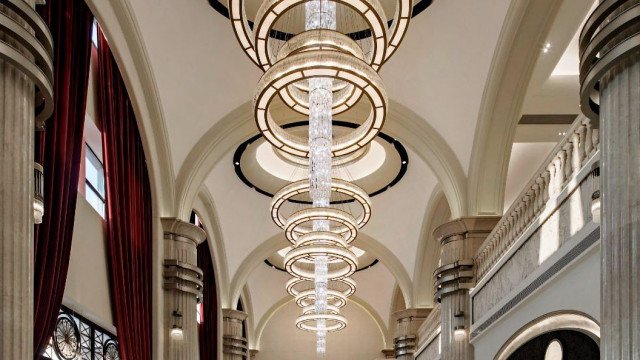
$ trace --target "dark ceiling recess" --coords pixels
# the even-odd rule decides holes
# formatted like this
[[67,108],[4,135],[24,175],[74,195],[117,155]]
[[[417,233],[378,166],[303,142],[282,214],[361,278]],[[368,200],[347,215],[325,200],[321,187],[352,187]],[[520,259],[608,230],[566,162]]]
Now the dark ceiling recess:
[[[433,2],[433,0],[420,0],[415,4],[413,8],[412,17],[415,17],[421,13],[430,6]],[[211,7],[215,10],[220,14],[228,18],[229,14],[227,7],[218,0],[208,0]],[[355,40],[360,40],[371,36],[370,30],[364,30],[346,34]],[[287,33],[275,30],[271,30],[270,37],[280,40],[287,40],[294,35]],[[249,27],[253,29],[253,23],[249,21]],[[392,20],[388,20],[388,25],[391,26],[393,22]]]
[[[377,136],[391,144],[397,152],[400,158],[401,163],[398,172],[392,181],[374,192],[369,193],[369,196],[372,197],[382,193],[397,184],[404,176],[408,168],[409,161],[407,152],[404,146],[398,140],[380,131]],[[251,182],[244,174],[241,161],[243,154],[249,145],[255,141],[262,138],[262,134],[257,134],[239,145],[234,153],[233,158],[234,169],[236,174],[244,184],[253,189],[259,193],[272,198],[274,195],[260,188]],[[358,124],[338,120],[334,120],[333,125],[340,127],[353,128],[357,128]],[[285,129],[303,126],[308,126],[309,121],[299,121],[282,125],[281,127]],[[342,204],[354,202],[354,199],[335,201],[331,204]],[[310,202],[291,199],[288,202],[303,204],[311,204]]]
[[578,115],[576,114],[527,114],[522,116],[519,122],[520,125],[568,125],[572,124]]
[[[370,264],[363,267],[359,267],[356,271],[357,272],[363,271],[368,269],[376,265],[379,261],[378,259],[374,259]],[[284,269],[273,264],[267,259],[265,259],[264,262],[266,265],[276,270],[281,271],[286,273],[288,272]]]

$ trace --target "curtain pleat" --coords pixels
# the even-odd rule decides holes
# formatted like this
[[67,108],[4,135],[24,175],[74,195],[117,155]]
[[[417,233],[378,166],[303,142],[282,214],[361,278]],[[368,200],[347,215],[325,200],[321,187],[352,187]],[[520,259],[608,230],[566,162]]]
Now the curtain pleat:
[[87,88],[90,64],[92,15],[84,1],[47,1],[46,5],[39,8],[40,13],[50,29],[54,43],[54,113],[46,123],[46,130],[36,133],[36,161],[43,165],[44,173],[44,199],[45,211],[42,224],[35,226],[34,239],[34,358],[38,358],[52,334],[63,297],[69,264],[75,214],[83,140],[83,133],[86,108]]
[[206,240],[197,247],[197,265],[203,272],[204,283],[203,288],[203,299],[201,317],[202,320],[198,327],[199,337],[200,360],[215,360],[217,355],[218,337],[217,330],[218,318],[218,312],[217,293],[214,269],[211,253],[208,244],[208,240]]
[[106,229],[107,249],[113,310],[118,334],[120,355],[123,360],[151,360],[152,288],[152,202],[148,175],[144,152],[134,112],[125,85],[107,41],[99,30],[98,59],[98,94],[99,112],[103,127],[103,148],[106,182],[107,214]]

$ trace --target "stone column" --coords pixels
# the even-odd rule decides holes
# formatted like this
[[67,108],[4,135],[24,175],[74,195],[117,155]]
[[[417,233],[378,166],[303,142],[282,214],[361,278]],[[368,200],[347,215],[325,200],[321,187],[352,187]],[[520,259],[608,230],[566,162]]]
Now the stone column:
[[473,258],[476,251],[500,219],[499,217],[469,217],[459,219],[443,224],[434,230],[434,238],[441,243],[440,267],[435,271],[436,300],[441,303],[441,331],[442,359],[453,360],[473,360],[473,350],[469,342],[470,312],[469,290],[475,285],[474,276],[474,265]]
[[[205,239],[206,233],[198,226],[173,218],[161,218],[164,235],[164,261],[163,265],[164,291],[164,313],[168,341],[165,341],[165,358],[171,360],[186,360],[195,359],[199,357],[197,314],[197,303],[201,300],[203,283],[202,272],[197,266],[197,246]],[[182,329],[182,337],[179,330]]]
[[0,28],[0,238],[0,353],[2,358],[21,360],[33,359],[33,270],[34,188],[34,132],[36,124],[42,125],[52,112],[53,100],[52,86],[53,78],[51,35],[34,9],[35,0],[5,1],[0,6],[0,20],[7,25]]
[[396,328],[394,340],[394,354],[396,359],[413,360],[417,344],[417,335],[418,329],[429,313],[432,309],[420,308],[414,308],[397,311],[393,316],[396,320]]
[[223,309],[223,360],[245,360],[248,358],[247,341],[243,334],[243,323],[247,317],[247,313],[233,309]]
[[[580,46],[581,111],[600,126],[601,170],[601,239],[601,358],[605,360],[623,360],[640,359],[640,192],[638,188],[640,181],[640,14],[640,0],[601,1],[599,6],[585,24]],[[614,35],[609,37],[598,36],[607,33]]]

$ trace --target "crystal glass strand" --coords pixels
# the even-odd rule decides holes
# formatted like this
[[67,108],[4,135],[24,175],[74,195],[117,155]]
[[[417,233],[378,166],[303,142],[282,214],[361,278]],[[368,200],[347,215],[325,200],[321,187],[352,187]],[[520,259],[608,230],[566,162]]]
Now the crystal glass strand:
[[[332,156],[331,152],[332,140],[333,79],[329,78],[311,78],[309,82],[309,149],[309,168],[310,194],[314,207],[326,207],[330,206],[331,186],[331,174]],[[336,3],[325,0],[312,0],[305,3],[306,30],[317,29],[336,29]],[[327,310],[327,283],[328,259],[325,255],[315,258],[315,309],[317,314],[325,314]],[[318,320],[317,325],[317,354],[324,357],[326,350],[326,320]],[[324,220],[313,221],[313,231],[330,231],[329,222]]]

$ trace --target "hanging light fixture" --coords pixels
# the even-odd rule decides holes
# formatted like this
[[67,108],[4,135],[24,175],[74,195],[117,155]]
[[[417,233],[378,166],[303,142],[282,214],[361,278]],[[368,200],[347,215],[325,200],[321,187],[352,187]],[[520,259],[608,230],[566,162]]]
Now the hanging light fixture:
[[[344,157],[359,151],[375,138],[383,126],[389,105],[386,93],[378,71],[397,49],[408,27],[413,5],[412,0],[397,0],[395,16],[389,22],[379,0],[263,0],[250,27],[245,11],[244,0],[229,0],[229,16],[240,44],[252,61],[265,72],[257,85],[254,101],[254,111],[257,128],[267,141],[288,156],[304,158],[300,163],[308,164],[308,178],[286,186],[275,195],[271,204],[271,216],[293,246],[284,256],[285,269],[294,277],[286,284],[287,291],[303,310],[296,322],[297,328],[316,333],[316,351],[321,357],[326,353],[326,334],[347,327],[347,320],[339,312],[356,289],[356,284],[350,277],[358,268],[357,256],[350,249],[360,229],[371,218],[371,202],[366,192],[348,181],[332,177],[332,167],[336,157]],[[337,135],[333,133],[333,116],[350,110],[361,104],[368,105],[369,111],[354,130]],[[309,118],[307,136],[286,129],[277,118],[275,99],[294,111]],[[356,216],[335,206],[331,199],[336,196],[347,197],[359,204],[362,211]],[[286,216],[282,214],[283,205],[299,196],[309,196],[311,205]],[[294,20],[304,22],[304,31],[291,34],[282,31],[281,26],[295,28]],[[304,18],[291,19],[300,13],[291,10],[304,4]],[[343,16],[342,26],[338,26],[338,10],[351,13]],[[366,39],[351,34],[356,26],[365,26],[354,33],[369,35]],[[273,33],[285,34],[274,39]]]

